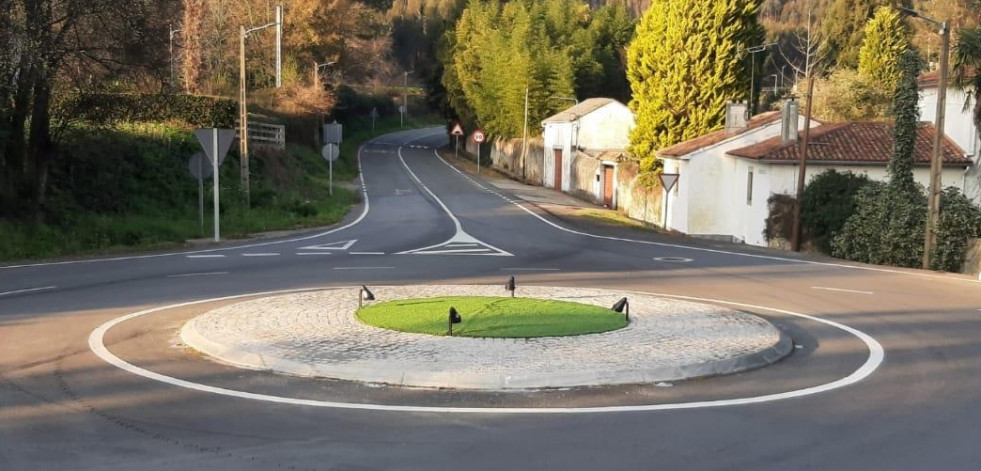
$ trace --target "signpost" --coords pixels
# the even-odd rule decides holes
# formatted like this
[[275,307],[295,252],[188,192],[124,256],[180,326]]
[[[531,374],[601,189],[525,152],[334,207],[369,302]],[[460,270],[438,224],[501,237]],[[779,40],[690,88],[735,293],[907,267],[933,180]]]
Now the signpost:
[[235,138],[235,130],[231,129],[223,129],[213,128],[211,129],[196,129],[195,134],[203,148],[208,159],[212,163],[214,201],[213,205],[214,233],[214,242],[220,242],[220,234],[219,185],[219,174],[218,169]]
[[373,107],[371,111],[370,116],[372,120],[372,134],[373,132],[374,134],[376,121],[379,116],[379,111],[378,113],[377,107]]
[[480,169],[480,155],[481,143],[485,142],[486,136],[482,130],[478,129],[474,131],[472,136],[474,141],[477,143],[477,172],[479,175]]
[[197,152],[191,156],[188,163],[188,167],[191,174],[199,183],[198,187],[199,191],[199,221],[200,229],[203,234],[204,226],[204,207],[203,180],[213,175],[213,167],[209,164],[205,165],[206,157],[203,152]]
[[664,209],[663,229],[667,231],[668,205],[671,191],[679,178],[679,174],[675,173],[671,174],[663,173],[659,175],[662,186],[665,190]]
[[451,133],[455,138],[455,150],[454,157],[458,159],[459,143],[459,138],[465,134],[463,129],[460,123],[455,123]]
[[329,167],[329,195],[333,196],[333,181],[333,162],[339,157],[340,151],[339,146],[343,139],[343,126],[335,121],[334,123],[323,125],[323,134],[325,145],[322,149],[321,155],[328,161]]
[[401,105],[399,106],[400,120],[400,127],[404,129],[404,121],[406,110],[406,109],[405,105]]

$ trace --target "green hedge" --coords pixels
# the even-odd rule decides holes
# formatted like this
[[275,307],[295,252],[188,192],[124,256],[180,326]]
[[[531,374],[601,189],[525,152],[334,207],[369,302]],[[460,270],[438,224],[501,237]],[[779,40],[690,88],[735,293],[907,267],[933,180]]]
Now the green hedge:
[[847,221],[856,211],[855,197],[859,190],[871,181],[864,175],[857,175],[850,172],[840,172],[830,169],[814,177],[807,185],[801,198],[802,228],[805,235],[822,251],[826,253],[831,251],[831,239],[841,231]]
[[107,123],[128,122],[132,123],[163,122],[177,120],[199,127],[214,127],[229,128],[233,127],[237,112],[237,103],[233,100],[215,97],[175,94],[124,94],[86,93],[72,95],[61,105],[74,117],[97,123]]

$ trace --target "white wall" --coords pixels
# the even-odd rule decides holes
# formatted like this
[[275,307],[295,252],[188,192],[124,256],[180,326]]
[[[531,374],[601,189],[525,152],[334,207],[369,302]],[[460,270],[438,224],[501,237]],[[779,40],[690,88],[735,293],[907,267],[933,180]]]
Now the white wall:
[[545,125],[543,132],[544,146],[544,153],[543,186],[554,188],[554,170],[555,166],[554,151],[558,147],[563,150],[562,167],[562,191],[570,191],[570,176],[572,156],[572,147],[576,132],[575,123],[550,123]]
[[634,126],[634,116],[628,107],[618,102],[614,101],[580,118],[580,129],[578,139],[574,144],[583,149],[626,149],[630,146],[629,135]]
[[[950,87],[947,92],[945,107],[945,133],[969,155],[974,156],[976,163],[981,149],[981,142],[972,117],[973,101],[969,104],[968,109],[964,109],[967,96],[963,90]],[[937,87],[922,90],[919,105],[922,121],[936,123]]]

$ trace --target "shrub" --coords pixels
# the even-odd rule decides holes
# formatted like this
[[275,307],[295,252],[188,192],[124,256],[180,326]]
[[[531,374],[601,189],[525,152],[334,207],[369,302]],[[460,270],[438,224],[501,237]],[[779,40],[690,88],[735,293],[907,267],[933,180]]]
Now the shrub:
[[343,122],[353,118],[361,118],[369,116],[373,108],[377,110],[380,116],[398,115],[398,110],[394,102],[390,97],[384,96],[369,96],[357,93],[357,91],[350,87],[342,85],[336,91],[336,105],[331,114],[331,119]]
[[855,199],[856,211],[847,221],[838,235],[832,240],[831,247],[834,256],[860,262],[908,267],[917,267],[922,263],[923,237],[926,214],[926,197],[918,190],[904,191],[880,182],[871,182],[858,190]]
[[85,93],[73,95],[61,103],[62,109],[70,111],[73,117],[103,124],[109,124],[121,122],[150,122],[181,121],[196,127],[209,127],[232,128],[237,114],[237,103],[232,100],[216,97],[176,94],[131,94]]
[[801,222],[804,235],[822,251],[826,253],[831,250],[831,239],[841,231],[847,220],[856,212],[856,193],[871,181],[864,175],[857,175],[850,172],[838,172],[832,168],[814,177],[805,188],[801,200]]
[[768,242],[778,238],[782,238],[786,240],[790,240],[792,236],[793,224],[793,211],[795,203],[795,198],[789,195],[783,194],[773,194],[768,199],[768,207],[769,213],[763,235]]
[[969,239],[981,236],[981,209],[976,206],[956,188],[948,187],[944,192],[941,198],[941,206],[937,229],[937,243],[932,256],[933,269],[955,272],[960,272],[965,259]]

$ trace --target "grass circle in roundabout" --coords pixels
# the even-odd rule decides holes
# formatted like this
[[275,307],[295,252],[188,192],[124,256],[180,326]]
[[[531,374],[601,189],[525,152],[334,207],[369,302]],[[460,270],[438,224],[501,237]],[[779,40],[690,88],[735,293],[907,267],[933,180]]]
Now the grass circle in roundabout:
[[450,307],[455,308],[462,318],[462,322],[453,326],[453,336],[488,338],[526,338],[568,336],[606,332],[624,327],[628,324],[624,315],[604,307],[564,301],[523,298],[464,296],[403,299],[366,305],[357,311],[356,316],[363,323],[377,327],[404,332],[448,336],[448,320]]

